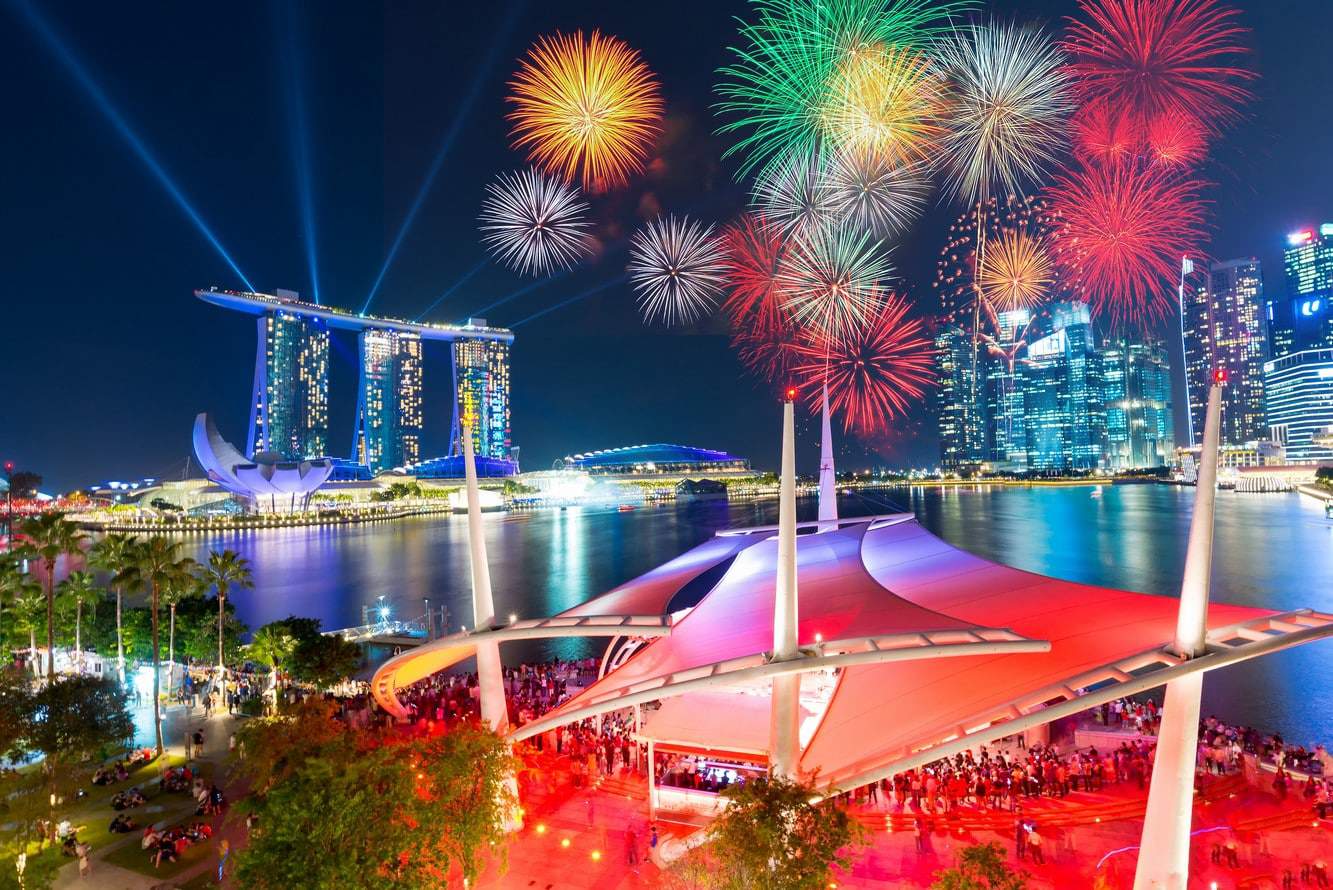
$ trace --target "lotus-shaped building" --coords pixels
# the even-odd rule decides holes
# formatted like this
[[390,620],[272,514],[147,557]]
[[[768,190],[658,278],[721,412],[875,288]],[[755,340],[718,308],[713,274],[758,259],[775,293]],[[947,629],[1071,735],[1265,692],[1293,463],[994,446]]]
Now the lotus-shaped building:
[[193,432],[193,443],[196,456],[211,481],[247,501],[252,507],[276,512],[305,510],[311,495],[330,478],[334,469],[333,462],[326,458],[296,461],[289,461],[274,453],[260,453],[249,459],[223,438],[206,412],[196,416]]

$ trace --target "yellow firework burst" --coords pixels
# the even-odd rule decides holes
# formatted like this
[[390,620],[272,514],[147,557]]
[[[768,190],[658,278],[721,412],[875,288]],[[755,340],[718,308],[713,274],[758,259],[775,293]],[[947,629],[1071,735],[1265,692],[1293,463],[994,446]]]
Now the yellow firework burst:
[[657,81],[636,51],[617,38],[594,32],[585,39],[581,31],[571,35],[559,33],[539,39],[529,52],[511,83],[511,136],[515,149],[526,149],[532,163],[571,182],[580,182],[587,192],[601,192],[627,184],[629,177],[642,171],[661,129],[662,102]]
[[988,247],[977,277],[982,296],[996,312],[1001,312],[1032,307],[1041,302],[1054,279],[1053,269],[1046,247],[1040,239],[1022,231],[1010,230],[1001,233]]
[[818,113],[820,127],[826,138],[840,148],[884,157],[899,165],[923,164],[929,161],[943,132],[942,118],[945,102],[942,84],[925,56],[908,48],[869,44],[848,47],[835,70],[824,102]]

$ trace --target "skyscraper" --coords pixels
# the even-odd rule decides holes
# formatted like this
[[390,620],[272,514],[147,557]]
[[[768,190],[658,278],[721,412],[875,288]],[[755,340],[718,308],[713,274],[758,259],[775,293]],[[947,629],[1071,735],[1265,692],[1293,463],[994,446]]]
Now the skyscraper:
[[1170,463],[1174,449],[1174,426],[1171,399],[1171,378],[1167,351],[1162,344],[1121,340],[1108,344],[1102,351],[1103,398],[1106,414],[1106,446],[1108,469],[1120,470],[1164,466]]
[[983,369],[984,373],[986,448],[987,459],[996,469],[1023,470],[1027,468],[1027,449],[1023,394],[1018,365],[1032,321],[1032,312],[1026,308],[997,313],[996,334],[988,350]]
[[1287,293],[1282,297],[1272,297],[1267,302],[1266,309],[1269,334],[1269,358],[1277,358],[1299,351],[1333,347],[1333,223],[1325,223],[1317,229],[1304,229],[1288,235],[1284,263]]
[[979,464],[986,460],[984,396],[984,370],[986,363],[984,352],[974,347],[971,335],[956,326],[947,324],[936,334],[938,394],[938,418],[942,468],[956,470]]
[[[509,343],[502,340],[462,337],[453,343],[454,373],[456,394],[453,439],[455,453],[462,453],[461,425],[466,422],[471,424],[474,450],[477,456],[501,459],[508,457],[511,445],[510,430],[510,400]],[[471,319],[469,325],[485,327],[485,320]]]
[[1268,421],[1273,439],[1286,447],[1287,460],[1294,463],[1333,459],[1333,448],[1326,443],[1333,430],[1333,348],[1301,350],[1272,360],[1265,364],[1265,389]]
[[[325,321],[276,308],[260,314],[257,319],[258,345],[247,444],[250,456],[266,452],[276,453],[286,460],[308,460],[327,456],[329,332]],[[297,299],[294,293],[279,291],[279,298]]]
[[1103,402],[1102,361],[1096,345],[1088,307],[1085,303],[1059,303],[1050,308],[1050,317],[1044,328],[1046,335],[1030,343],[1020,369],[1028,467],[1035,470],[1063,471],[1096,469],[1103,463],[1106,434],[1106,414]]
[[421,338],[417,334],[394,330],[367,328],[359,334],[360,374],[356,430],[353,458],[376,472],[414,464],[420,459],[422,425],[422,363]]
[[1208,387],[1213,373],[1219,369],[1227,371],[1229,383],[1223,389],[1221,443],[1236,445],[1266,437],[1263,391],[1263,363],[1266,351],[1265,315],[1262,275],[1259,260],[1250,256],[1212,264],[1199,281],[1187,286],[1184,295],[1184,341],[1190,421],[1196,441],[1201,438]]

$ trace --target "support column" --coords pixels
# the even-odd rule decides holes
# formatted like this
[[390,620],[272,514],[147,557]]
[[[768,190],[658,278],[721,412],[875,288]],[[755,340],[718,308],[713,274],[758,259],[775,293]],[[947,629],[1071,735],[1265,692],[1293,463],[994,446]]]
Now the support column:
[[821,418],[821,456],[819,474],[819,500],[818,517],[821,530],[836,529],[838,517],[836,498],[836,475],[834,462],[827,383],[823,385]]
[[[467,501],[468,532],[474,614],[473,630],[484,630],[494,624],[495,614],[485,542],[483,533],[478,480],[470,425],[464,425],[462,431]],[[502,669],[497,642],[487,641],[477,645],[478,679],[482,721],[498,733],[507,732],[509,725],[504,690]]]
[[[1135,890],[1185,890],[1188,883],[1193,797],[1203,674],[1195,673],[1167,683],[1134,886]],[[1186,659],[1198,657],[1206,652],[1207,614],[1210,585],[1220,419],[1220,393],[1226,375],[1218,371],[1209,390],[1200,465],[1180,599],[1174,651]]]
[[[773,661],[780,661],[799,657],[798,640],[798,595],[797,586],[794,409],[794,391],[789,390],[783,406],[783,423],[778,540],[774,618]],[[770,765],[773,774],[789,778],[795,777],[799,758],[799,708],[800,674],[793,673],[774,677],[772,681],[771,704]]]

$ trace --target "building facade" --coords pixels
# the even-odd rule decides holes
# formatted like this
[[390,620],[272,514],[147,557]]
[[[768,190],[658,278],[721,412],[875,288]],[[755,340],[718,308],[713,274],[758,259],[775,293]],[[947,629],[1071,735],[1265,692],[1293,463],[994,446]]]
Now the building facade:
[[1087,304],[1063,303],[1054,306],[1044,327],[1045,335],[1027,345],[1019,376],[1022,392],[1028,468],[1035,471],[1058,472],[1094,470],[1102,466],[1106,435],[1106,414],[1103,399],[1102,365]]
[[417,334],[399,331],[368,328],[359,334],[360,377],[353,459],[365,465],[374,473],[414,464],[420,459],[423,424],[422,399],[422,341]]
[[1333,438],[1329,434],[1333,429],[1333,348],[1302,350],[1274,359],[1265,364],[1266,411],[1273,441],[1284,447],[1288,462],[1299,463],[1333,459]]
[[257,316],[258,344],[247,447],[249,455],[276,454],[288,462],[323,458],[328,454],[329,364],[329,333],[327,325],[319,319],[275,309]]
[[1333,348],[1333,223],[1326,223],[1317,228],[1304,229],[1288,235],[1284,259],[1286,295],[1268,300],[1266,305],[1269,330],[1269,358],[1277,359],[1294,352],[1312,349]]
[[958,470],[979,465],[987,459],[985,440],[984,382],[986,361],[985,353],[974,345],[972,337],[958,326],[946,325],[936,335],[938,395],[937,411],[942,467],[948,470]]
[[1134,342],[1122,339],[1106,345],[1102,351],[1102,375],[1106,416],[1106,446],[1107,468],[1114,471],[1164,466],[1171,464],[1175,443],[1169,358],[1165,347],[1159,343]]
[[480,457],[507,459],[511,449],[509,343],[499,340],[461,338],[453,344],[454,374],[456,395],[453,437],[455,454],[462,451],[462,425],[471,426],[474,451]]
[[1260,260],[1250,257],[1211,264],[1197,279],[1189,279],[1182,295],[1183,332],[1190,428],[1196,441],[1201,437],[1208,389],[1214,371],[1226,370],[1229,382],[1223,391],[1221,443],[1240,444],[1265,437],[1263,366],[1267,351],[1266,310]]

